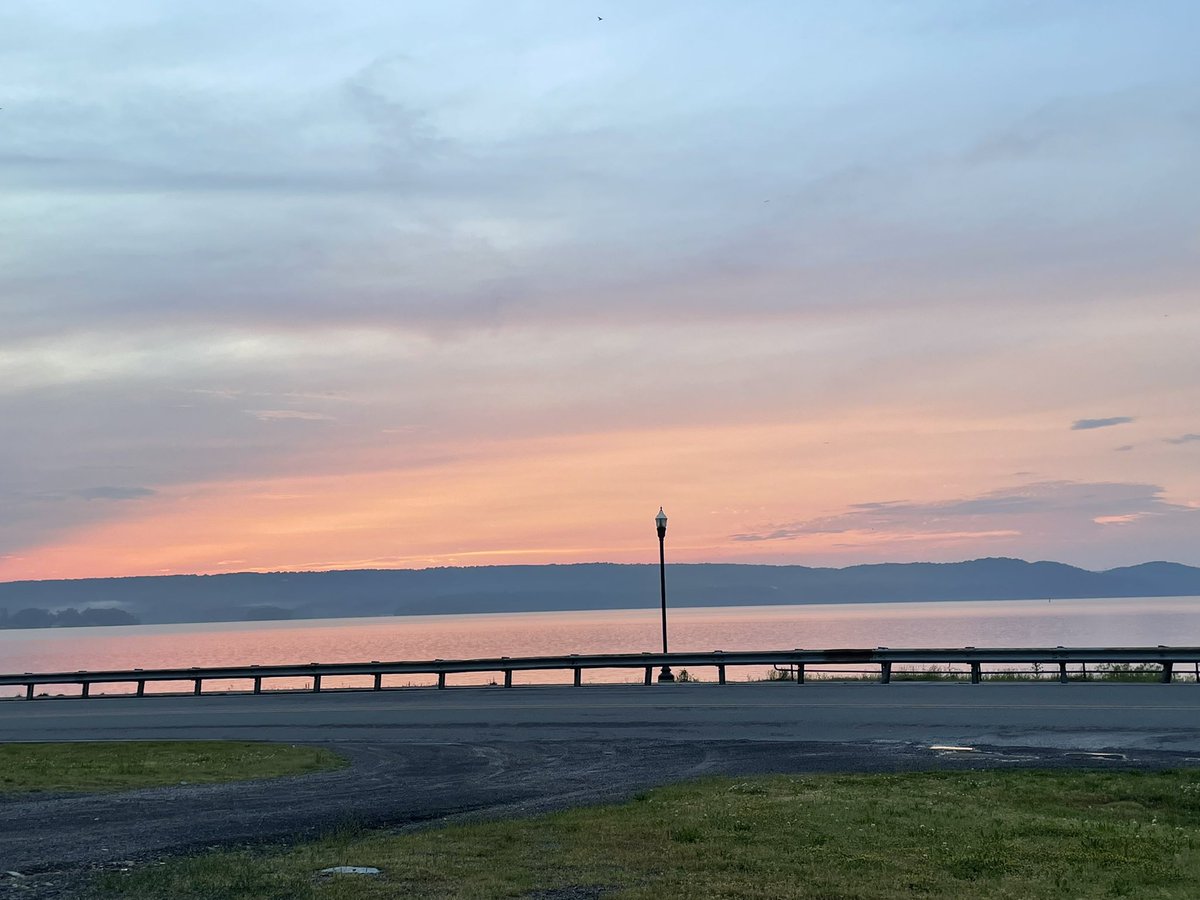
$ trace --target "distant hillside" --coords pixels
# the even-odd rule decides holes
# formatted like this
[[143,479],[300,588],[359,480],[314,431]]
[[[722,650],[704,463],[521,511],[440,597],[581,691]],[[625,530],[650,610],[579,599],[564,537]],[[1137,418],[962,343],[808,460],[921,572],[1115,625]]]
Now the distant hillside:
[[[0,622],[46,621],[28,610],[106,609],[123,611],[144,624],[177,622],[653,607],[659,602],[657,565],[594,564],[485,567],[148,577],[0,583]],[[843,569],[731,564],[685,564],[668,566],[668,599],[673,606],[692,606],[947,600],[1168,596],[1200,595],[1200,568],[1159,561],[1095,573],[1059,563],[992,558],[963,562],[860,565]],[[72,619],[58,615],[56,625]]]

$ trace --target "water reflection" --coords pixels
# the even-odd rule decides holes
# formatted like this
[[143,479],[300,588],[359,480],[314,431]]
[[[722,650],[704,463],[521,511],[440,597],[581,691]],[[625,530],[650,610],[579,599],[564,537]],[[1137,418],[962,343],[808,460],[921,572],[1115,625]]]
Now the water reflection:
[[[220,623],[0,631],[0,672],[31,672],[382,660],[489,657],[656,651],[658,636],[657,609],[631,610],[309,620],[290,622]],[[991,601],[701,608],[670,611],[671,649],[685,651],[846,647],[1200,645],[1200,597],[1031,601]],[[516,683],[561,683],[570,679],[570,672],[516,673]],[[587,681],[621,682],[640,679],[637,672],[611,670],[586,673]],[[398,676],[385,678],[385,685],[432,684],[433,678]],[[452,683],[488,683],[494,675],[453,675]],[[363,679],[325,679],[325,687],[367,682]],[[151,685],[147,691],[191,689],[189,685]],[[282,680],[269,686],[305,686],[301,680]],[[763,673],[731,673],[731,677],[759,676]]]

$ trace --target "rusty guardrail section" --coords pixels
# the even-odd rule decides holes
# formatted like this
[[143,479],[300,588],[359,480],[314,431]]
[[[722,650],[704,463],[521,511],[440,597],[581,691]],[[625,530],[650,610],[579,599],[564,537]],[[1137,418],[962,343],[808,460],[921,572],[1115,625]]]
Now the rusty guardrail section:
[[1200,684],[1200,647],[1156,647],[1110,648],[987,648],[933,649],[845,648],[806,650],[600,654],[539,657],[345,663],[319,663],[284,665],[5,674],[0,676],[0,686],[24,686],[26,699],[34,699],[36,686],[81,685],[81,697],[88,697],[94,684],[135,683],[137,696],[144,696],[147,682],[192,682],[192,694],[201,695],[204,680],[249,680],[254,694],[262,693],[264,679],[294,677],[312,678],[312,692],[320,692],[324,676],[374,676],[373,690],[383,690],[384,675],[437,675],[437,688],[445,688],[448,675],[459,673],[504,673],[504,687],[512,687],[514,671],[573,670],[575,686],[581,685],[584,669],[644,669],[645,684],[651,684],[653,669],[665,665],[716,668],[719,683],[725,684],[727,666],[783,666],[794,672],[796,683],[804,684],[806,666],[821,664],[866,664],[879,667],[879,681],[890,683],[893,666],[953,664],[970,666],[970,682],[979,683],[983,677],[983,666],[1009,663],[1057,666],[1060,682],[1068,681],[1068,665],[1107,664],[1156,664],[1161,666],[1161,682],[1171,683],[1175,664],[1189,663],[1195,666]]

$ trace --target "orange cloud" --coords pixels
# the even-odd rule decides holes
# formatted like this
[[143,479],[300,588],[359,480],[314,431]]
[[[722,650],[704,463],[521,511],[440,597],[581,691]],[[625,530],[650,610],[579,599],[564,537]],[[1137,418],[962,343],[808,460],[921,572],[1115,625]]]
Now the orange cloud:
[[[0,562],[0,576],[6,579],[293,568],[400,567],[465,564],[563,562],[593,560],[638,561],[654,556],[652,513],[663,503],[672,517],[670,539],[676,560],[755,558],[765,551],[731,544],[728,537],[743,524],[840,505],[852,480],[857,491],[889,490],[898,466],[910,485],[931,481],[894,453],[887,469],[873,471],[853,461],[870,452],[871,442],[848,438],[835,450],[825,429],[812,426],[777,426],[671,429],[501,442],[429,456],[438,461],[403,469],[379,467],[378,448],[338,462],[338,472],[266,480],[231,480],[176,487],[50,543]],[[832,548],[835,540],[813,537],[809,546]]]
[[[919,427],[902,416],[890,423],[866,416],[864,421],[639,430],[455,445],[403,445],[421,461],[402,467],[384,465],[391,449],[373,444],[331,461],[327,456],[305,460],[320,472],[268,479],[224,480],[165,488],[135,504],[113,504],[112,516],[0,560],[0,579],[18,579],[247,570],[318,569],[599,561],[650,561],[656,556],[651,517],[661,503],[671,517],[669,548],[674,561],[756,561],[822,564],[894,557],[899,545],[907,558],[946,558],[1021,551],[1022,523],[976,517],[958,527],[925,519],[940,509],[975,508],[981,497],[996,506],[996,473],[1024,461],[1027,431],[951,428],[949,422],[927,421]],[[779,522],[845,523],[844,527],[796,528],[782,540],[738,540]]]

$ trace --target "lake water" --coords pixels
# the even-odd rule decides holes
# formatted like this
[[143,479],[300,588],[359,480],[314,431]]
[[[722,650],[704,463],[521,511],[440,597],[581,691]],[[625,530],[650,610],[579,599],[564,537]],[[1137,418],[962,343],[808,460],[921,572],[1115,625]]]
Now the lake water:
[[[126,626],[0,631],[0,673],[175,667],[544,655],[658,651],[660,638],[658,608],[632,610],[332,619],[272,622]],[[695,608],[669,610],[670,648],[678,651],[741,650],[847,647],[1006,647],[1200,645],[1200,597],[1013,601],[926,602]],[[602,670],[584,673],[587,682],[638,681],[639,671]],[[515,673],[516,683],[569,682],[570,672]],[[428,684],[432,679],[399,675],[385,679],[385,685]],[[450,684],[487,683],[492,675],[452,675]],[[367,684],[370,678],[326,679],[327,687]],[[730,677],[763,677],[764,671],[730,670]],[[304,680],[267,682],[270,687],[303,686]],[[150,685],[147,690],[181,690],[181,685]],[[235,686],[211,682],[211,690]]]

